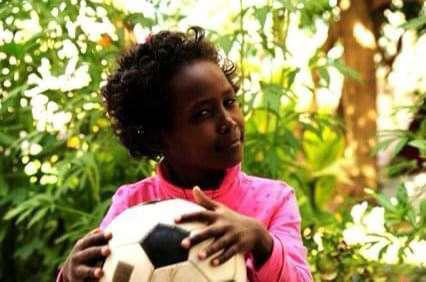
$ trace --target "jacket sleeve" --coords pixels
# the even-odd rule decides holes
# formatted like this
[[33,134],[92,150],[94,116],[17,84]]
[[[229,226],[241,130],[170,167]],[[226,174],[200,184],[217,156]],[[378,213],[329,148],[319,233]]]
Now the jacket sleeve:
[[122,212],[129,207],[129,190],[127,185],[122,185],[117,191],[114,195],[113,195],[111,204],[106,214],[102,220],[100,226],[101,230],[104,230],[109,224],[112,220]]
[[307,253],[306,249],[303,245],[300,230],[301,219],[294,194],[293,189],[286,189],[286,191],[276,205],[276,209],[268,230],[273,239],[273,249],[270,257],[259,269],[255,269],[255,281],[264,282],[270,281],[283,282],[303,282],[312,281],[312,277],[308,266],[306,257]]
[[59,272],[56,278],[56,282],[62,282],[64,281],[62,272],[62,268],[60,268]]

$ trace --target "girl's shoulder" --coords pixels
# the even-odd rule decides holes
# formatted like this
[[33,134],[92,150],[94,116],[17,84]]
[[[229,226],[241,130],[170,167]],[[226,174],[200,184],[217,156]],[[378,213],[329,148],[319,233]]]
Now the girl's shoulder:
[[137,181],[132,183],[127,183],[120,186],[117,190],[113,196],[113,200],[125,199],[131,202],[135,197],[138,198],[145,196],[148,196],[154,193],[158,184],[158,177],[155,175]]
[[271,179],[257,176],[249,175],[243,173],[241,180],[241,187],[257,194],[268,194],[275,197],[283,197],[294,192],[294,189],[284,181],[280,180]]

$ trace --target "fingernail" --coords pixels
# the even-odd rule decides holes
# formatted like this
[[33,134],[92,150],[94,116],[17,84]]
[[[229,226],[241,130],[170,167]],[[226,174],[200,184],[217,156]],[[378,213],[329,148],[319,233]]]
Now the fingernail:
[[180,216],[179,216],[175,218],[175,222],[177,223],[177,222],[181,221],[182,217]]
[[112,238],[112,233],[109,231],[105,232],[104,235],[105,239],[109,239]]
[[94,271],[96,272],[94,273],[97,278],[100,278],[101,274],[101,270],[102,269],[98,268]]
[[183,239],[181,243],[182,247],[187,248],[190,246],[190,240],[188,239]]
[[201,251],[198,256],[199,256],[199,259],[204,259],[206,256],[206,252],[205,251]]
[[109,255],[110,254],[110,250],[109,247],[103,247],[101,251],[102,255],[105,256]]
[[100,232],[100,228],[96,228],[92,230],[91,233],[94,234],[99,233]]

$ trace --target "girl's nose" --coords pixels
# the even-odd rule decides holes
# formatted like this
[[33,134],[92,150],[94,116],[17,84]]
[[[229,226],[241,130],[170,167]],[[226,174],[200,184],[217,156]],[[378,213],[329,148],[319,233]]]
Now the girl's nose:
[[225,134],[229,132],[232,128],[237,126],[237,124],[235,120],[233,118],[231,114],[226,111],[224,111],[223,118],[222,117],[221,122],[219,125],[219,133],[221,134]]

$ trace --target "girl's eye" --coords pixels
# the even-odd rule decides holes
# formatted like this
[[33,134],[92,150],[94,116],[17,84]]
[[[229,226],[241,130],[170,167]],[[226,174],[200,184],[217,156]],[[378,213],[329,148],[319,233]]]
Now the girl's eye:
[[225,100],[225,106],[231,106],[235,104],[236,104],[237,100],[235,98],[232,98]]
[[205,118],[209,116],[210,115],[210,111],[208,109],[204,109],[196,113],[196,118]]

